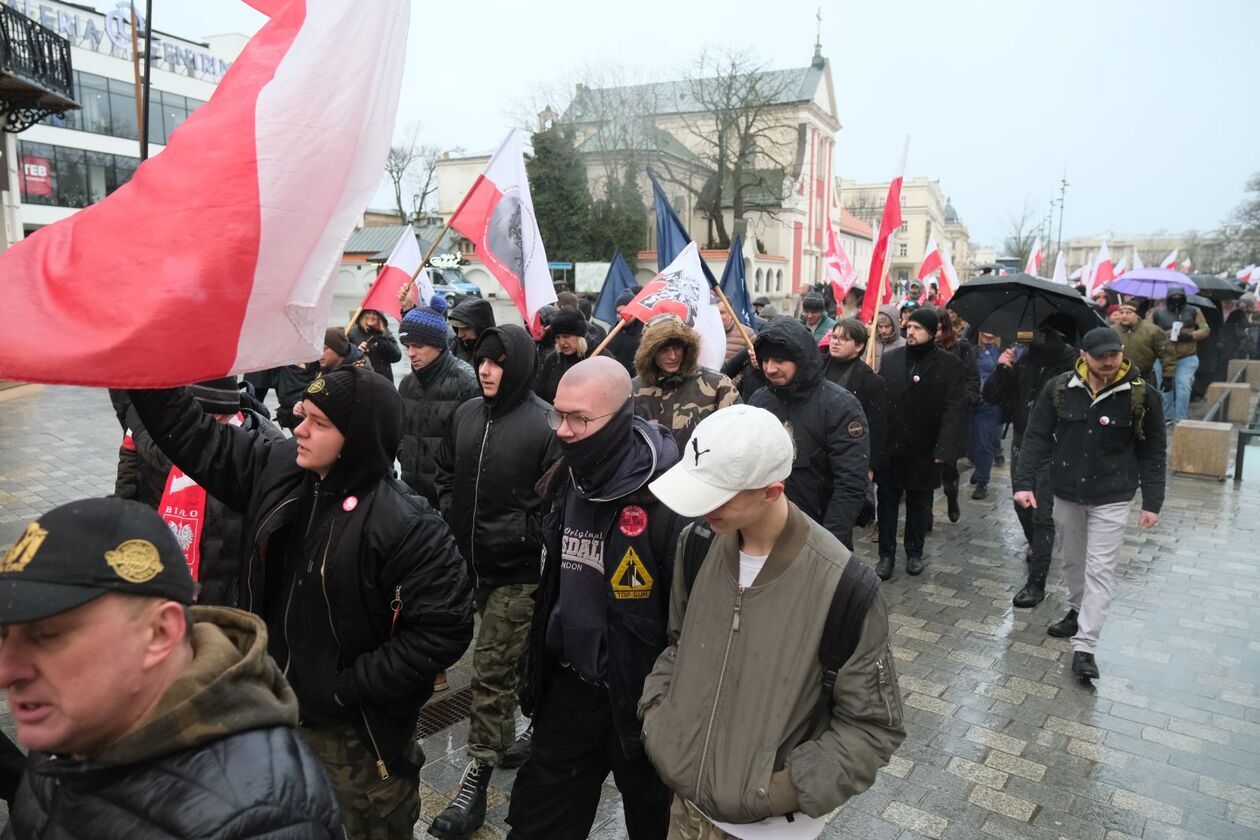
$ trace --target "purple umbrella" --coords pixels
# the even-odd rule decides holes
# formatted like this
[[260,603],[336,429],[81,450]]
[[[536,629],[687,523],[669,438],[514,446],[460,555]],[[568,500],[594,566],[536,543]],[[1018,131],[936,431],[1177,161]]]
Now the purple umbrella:
[[1153,300],[1165,298],[1172,288],[1179,287],[1189,295],[1199,292],[1198,285],[1186,275],[1173,270],[1154,267],[1138,269],[1128,272],[1110,283],[1108,287],[1112,291]]

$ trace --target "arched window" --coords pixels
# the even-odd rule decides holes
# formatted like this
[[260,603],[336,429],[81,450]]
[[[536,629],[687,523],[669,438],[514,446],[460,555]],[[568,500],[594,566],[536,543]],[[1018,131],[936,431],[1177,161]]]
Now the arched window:
[[763,268],[757,268],[755,273],[754,290],[756,292],[762,292]]
[[781,268],[776,271],[776,286],[775,291],[779,293],[783,292],[783,272]]

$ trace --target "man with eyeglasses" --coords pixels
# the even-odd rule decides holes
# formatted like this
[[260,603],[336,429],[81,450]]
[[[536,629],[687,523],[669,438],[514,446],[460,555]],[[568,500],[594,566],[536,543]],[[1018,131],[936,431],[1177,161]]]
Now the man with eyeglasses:
[[643,752],[637,705],[645,679],[666,643],[674,549],[685,520],[658,502],[646,486],[680,459],[675,439],[661,425],[635,416],[628,372],[611,357],[595,357],[578,362],[561,379],[549,420],[563,456],[540,484],[545,503],[552,506],[543,523],[543,564],[528,647],[526,678],[521,697],[522,710],[533,718],[532,756],[516,777],[508,817],[511,840],[587,838],[595,817],[603,783],[611,771],[621,795],[630,840],[659,840],[667,835],[669,793]]

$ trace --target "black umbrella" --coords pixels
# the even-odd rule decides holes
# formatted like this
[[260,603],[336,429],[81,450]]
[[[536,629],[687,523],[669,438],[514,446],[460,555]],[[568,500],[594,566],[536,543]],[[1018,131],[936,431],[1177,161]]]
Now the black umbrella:
[[1192,305],[1202,308],[1208,308],[1215,309],[1219,308],[1215,302],[1205,297],[1198,295],[1191,295],[1187,297],[1187,302]]
[[1199,295],[1215,300],[1230,300],[1240,298],[1246,290],[1231,279],[1218,277],[1211,275],[1199,275],[1191,275],[1191,279],[1199,288]]
[[1078,337],[1093,328],[1107,325],[1090,301],[1077,293],[1074,288],[1022,273],[1012,275],[979,277],[962,284],[946,307],[956,312],[975,329],[993,333],[1009,340],[1017,339],[1019,332],[1032,332],[1050,315],[1061,313],[1071,318],[1076,327]]

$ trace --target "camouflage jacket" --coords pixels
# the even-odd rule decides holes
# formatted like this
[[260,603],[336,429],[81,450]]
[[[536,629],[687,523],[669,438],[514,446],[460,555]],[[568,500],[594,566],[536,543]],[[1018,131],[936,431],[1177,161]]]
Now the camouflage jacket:
[[636,415],[660,423],[671,432],[681,451],[691,433],[702,418],[721,408],[741,402],[738,391],[728,377],[711,369],[699,367],[692,374],[658,378],[655,384],[648,385],[642,377],[634,377],[633,388]]

